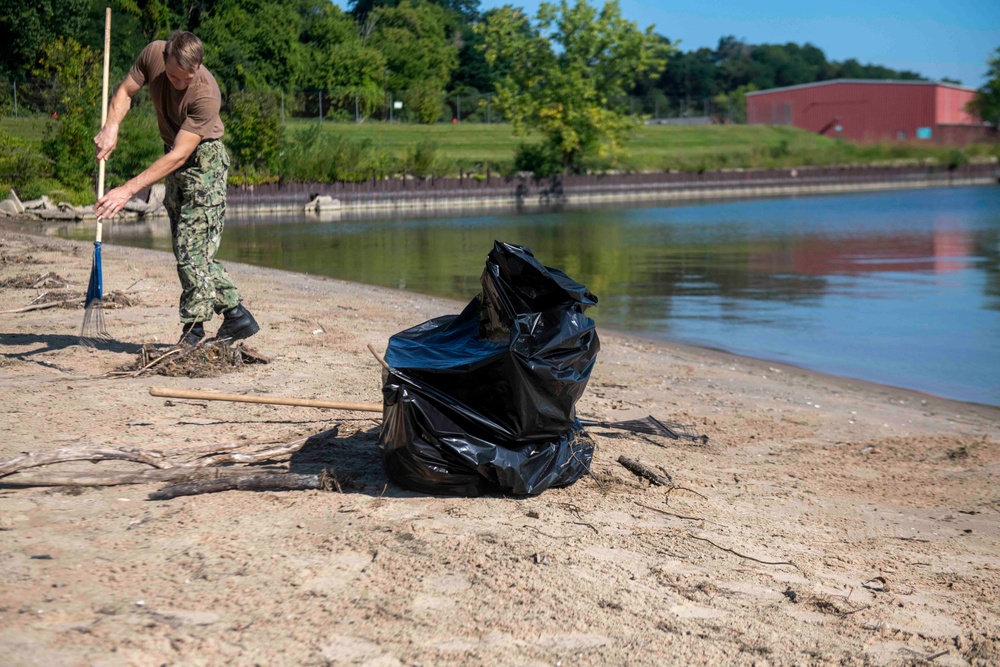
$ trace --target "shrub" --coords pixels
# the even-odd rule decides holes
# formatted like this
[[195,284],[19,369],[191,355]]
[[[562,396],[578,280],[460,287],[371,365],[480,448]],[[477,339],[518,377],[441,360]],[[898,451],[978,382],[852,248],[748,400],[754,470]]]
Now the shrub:
[[286,144],[280,160],[280,172],[284,180],[304,182],[363,181],[373,177],[382,177],[402,170],[393,168],[393,161],[386,149],[376,146],[371,139],[353,140],[345,137],[324,132],[322,126],[318,123],[294,134]]
[[408,153],[407,162],[407,166],[413,176],[422,177],[432,176],[436,173],[437,161],[437,146],[428,139],[424,139],[412,147]]
[[45,193],[34,194],[33,184],[49,175],[49,162],[41,153],[26,142],[0,131],[0,197],[5,197],[6,190],[13,188],[20,197],[30,199]]
[[276,168],[282,147],[283,131],[281,120],[280,101],[276,94],[263,91],[240,91],[230,96],[228,101],[229,111],[226,121],[226,144],[232,155],[234,169],[268,173]]
[[115,150],[107,161],[106,168],[106,182],[108,189],[122,184],[150,166],[153,162],[164,154],[164,146],[159,134],[155,113],[150,106],[134,108],[130,111],[120,128],[118,142]]
[[558,174],[564,170],[559,151],[548,143],[534,144],[520,143],[516,150],[514,160],[514,167],[516,171],[532,172],[538,178],[544,178]]
[[52,175],[76,193],[92,187],[96,166],[92,140],[99,127],[101,76],[101,67],[96,53],[72,39],[60,37],[54,42],[43,46],[39,67],[34,74],[53,79],[58,99],[55,122],[48,127],[42,143],[42,152],[52,162]]

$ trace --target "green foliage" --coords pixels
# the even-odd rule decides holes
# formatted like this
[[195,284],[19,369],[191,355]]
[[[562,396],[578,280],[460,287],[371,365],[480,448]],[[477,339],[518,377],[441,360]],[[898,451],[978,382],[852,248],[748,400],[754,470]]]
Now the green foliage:
[[[53,44],[60,37],[82,41],[81,34],[85,32],[89,16],[90,0],[0,0],[0,60],[0,75],[22,78],[30,73],[44,47]],[[100,34],[103,39],[103,28]]]
[[407,166],[411,175],[424,178],[435,175],[438,164],[437,147],[431,140],[424,139],[419,142],[409,151],[407,159]]
[[[466,22],[473,22],[478,16],[478,0],[431,0],[430,4],[436,5]],[[379,8],[394,8],[399,6],[403,0],[349,0],[351,12],[360,22],[364,22],[370,13]]]
[[226,130],[225,138],[226,144],[233,158],[233,169],[238,170],[268,173],[275,169],[282,147],[283,126],[281,124],[279,97],[273,93],[257,91],[253,92],[246,91],[232,94],[228,101],[229,113],[225,122]]
[[41,61],[35,74],[52,80],[58,102],[55,112],[58,116],[48,129],[42,143],[42,151],[52,164],[52,174],[60,181],[77,192],[91,187],[96,166],[93,137],[99,129],[100,119],[101,62],[97,53],[71,39],[58,38],[54,43],[43,45]]
[[26,189],[32,183],[49,176],[49,162],[36,147],[21,139],[0,130],[0,196],[5,196],[7,190],[12,188],[23,198],[31,198],[31,194],[25,195]]
[[954,170],[965,165],[969,162],[967,155],[962,151],[958,149],[951,149],[946,155],[944,159],[944,163],[949,170]]
[[443,94],[458,63],[458,50],[448,31],[452,19],[446,10],[425,0],[403,0],[398,6],[391,8],[377,8],[371,15],[373,28],[371,41],[385,56],[387,69],[385,73],[388,89],[408,91],[404,100],[405,108],[421,122],[434,123],[440,118],[443,107]]
[[737,88],[729,93],[720,93],[713,98],[714,110],[716,119],[723,122],[746,123],[746,94],[757,90],[756,86],[751,83]]
[[222,88],[230,90],[277,88],[293,84],[297,75],[300,52],[299,42],[301,19],[293,4],[268,0],[220,0],[210,15],[206,16],[199,31],[199,36],[205,44],[205,64],[216,76]]
[[911,71],[897,71],[873,64],[863,65],[853,58],[840,62],[828,61],[823,51],[811,44],[748,44],[729,35],[720,39],[715,49],[704,48],[675,54],[668,62],[665,70],[658,82],[640,82],[634,93],[640,96],[647,96],[657,89],[670,101],[673,108],[691,114],[710,113],[705,107],[710,100],[718,113],[728,113],[728,101],[740,88],[760,90],[841,78],[914,80],[923,78]]
[[537,144],[521,143],[517,148],[514,158],[514,170],[518,172],[530,172],[539,178],[551,177],[563,171],[562,155],[549,143]]
[[970,106],[971,110],[983,120],[990,123],[996,128],[1000,128],[1000,48],[997,48],[987,62],[988,68],[986,75],[988,80],[978,91]]
[[640,73],[662,69],[666,53],[664,44],[653,35],[651,26],[644,33],[633,23],[622,18],[617,1],[609,2],[599,11],[582,0],[571,6],[564,0],[558,6],[542,3],[534,24],[521,10],[506,7],[491,15],[481,27],[487,63],[503,72],[497,87],[497,104],[520,134],[532,128],[540,131],[551,148],[560,155],[564,170],[580,172],[588,159],[613,157],[619,150],[627,134],[636,127],[636,120],[619,106]]
[[440,85],[433,82],[418,82],[403,95],[404,107],[412,117],[414,117],[420,122],[428,124],[438,121],[441,117],[444,110],[444,92]]
[[389,152],[369,138],[354,140],[344,136],[325,132],[318,122],[293,134],[285,149],[280,162],[280,172],[284,180],[302,182],[345,181],[363,181],[373,177],[383,177],[390,172],[392,160]]
[[149,105],[132,109],[120,127],[117,147],[106,163],[106,187],[111,188],[122,184],[147,168],[164,153],[164,147],[159,134],[155,114]]

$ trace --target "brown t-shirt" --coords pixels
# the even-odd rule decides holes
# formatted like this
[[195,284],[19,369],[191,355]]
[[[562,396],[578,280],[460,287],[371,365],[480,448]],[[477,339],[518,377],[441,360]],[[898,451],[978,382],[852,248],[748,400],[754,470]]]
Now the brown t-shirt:
[[144,48],[129,71],[129,76],[140,86],[148,83],[152,103],[157,114],[159,132],[166,146],[172,147],[179,131],[184,130],[199,135],[204,140],[221,138],[224,133],[224,127],[219,114],[221,106],[221,92],[212,74],[203,66],[199,68],[194,78],[186,89],[178,90],[171,84],[166,74],[164,55],[165,41],[154,41]]

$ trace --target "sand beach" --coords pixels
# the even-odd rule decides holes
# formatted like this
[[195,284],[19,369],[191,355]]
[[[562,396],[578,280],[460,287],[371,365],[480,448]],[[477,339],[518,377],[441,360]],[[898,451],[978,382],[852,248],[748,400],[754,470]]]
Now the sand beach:
[[[136,303],[104,312],[114,342],[92,349],[77,345],[84,310],[77,306],[22,310],[60,292],[82,301],[91,267],[91,244],[0,230],[0,321],[0,461],[62,449],[103,447],[195,456],[212,444],[240,452],[326,433],[301,450],[269,467],[307,474],[333,470],[340,487],[327,491],[232,491],[150,501],[162,484],[23,486],[25,477],[143,471],[151,466],[126,461],[72,462],[24,470],[0,479],[0,661],[7,665],[984,665],[1000,665],[1000,410],[699,348],[656,342],[608,331],[578,414],[595,420],[620,421],[650,416],[685,424],[710,438],[706,445],[598,427],[589,430],[597,448],[589,477],[534,497],[436,497],[404,491],[386,478],[377,453],[380,414],[152,397],[150,386],[359,402],[381,402],[381,368],[366,346],[384,351],[388,336],[428,319],[460,310],[465,303],[227,262],[263,329],[246,343],[270,360],[214,377],[124,376],[144,345],[165,350],[177,340],[177,280],[171,255],[106,244],[103,254],[105,293],[120,291]],[[638,478],[617,462],[622,454],[668,474],[677,487],[669,490]]]

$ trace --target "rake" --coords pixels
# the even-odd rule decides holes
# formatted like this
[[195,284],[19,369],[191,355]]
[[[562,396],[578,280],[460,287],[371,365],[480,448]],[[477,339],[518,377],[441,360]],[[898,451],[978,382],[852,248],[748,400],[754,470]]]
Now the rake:
[[[252,396],[180,389],[160,388],[154,387],[149,389],[150,395],[160,397],[200,400],[210,400],[305,407],[383,413],[383,406],[379,403],[352,403],[307,399],[282,397]],[[645,419],[617,422],[580,420],[582,425],[624,430],[632,432],[671,438],[677,440],[681,439],[707,443],[708,437],[701,435],[695,435],[684,431],[681,425],[662,421],[648,415]]]
[[[103,309],[103,288],[101,255],[102,239],[102,220],[99,216],[97,220],[92,267],[85,302],[85,313],[80,335],[80,344],[89,347],[95,347],[98,341],[106,341],[111,339],[105,325]],[[106,124],[108,109],[109,68],[110,46],[111,9],[109,6],[106,10],[102,89],[101,128]],[[99,166],[97,196],[98,200],[104,196],[105,166],[105,159],[100,159]]]
[[645,418],[618,422],[581,420],[581,424],[586,427],[597,427],[624,430],[631,432],[664,437],[676,440],[688,440],[705,444],[709,441],[707,436],[688,433],[683,425],[659,420],[650,415]]

